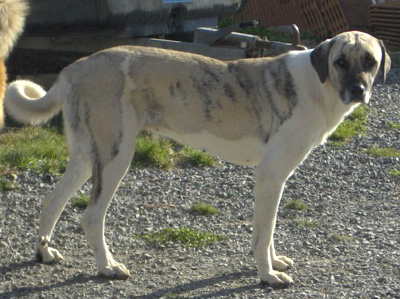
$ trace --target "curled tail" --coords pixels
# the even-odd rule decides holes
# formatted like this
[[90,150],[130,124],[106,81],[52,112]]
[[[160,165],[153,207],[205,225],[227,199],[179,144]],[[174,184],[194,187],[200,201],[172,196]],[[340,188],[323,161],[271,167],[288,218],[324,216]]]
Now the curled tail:
[[34,125],[43,123],[47,121],[60,111],[63,105],[62,97],[57,96],[57,84],[52,87],[47,94],[39,85],[38,85],[30,81],[24,80],[18,80],[13,82],[7,87],[5,95],[4,106],[11,117],[18,121]]

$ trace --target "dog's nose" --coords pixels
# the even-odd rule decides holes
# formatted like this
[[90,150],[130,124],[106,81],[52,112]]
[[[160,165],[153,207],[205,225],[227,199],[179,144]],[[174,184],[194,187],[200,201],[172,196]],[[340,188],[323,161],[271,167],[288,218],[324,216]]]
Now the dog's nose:
[[363,85],[357,84],[353,84],[351,87],[350,91],[351,91],[352,96],[356,98],[360,97],[364,94],[365,90],[365,87]]

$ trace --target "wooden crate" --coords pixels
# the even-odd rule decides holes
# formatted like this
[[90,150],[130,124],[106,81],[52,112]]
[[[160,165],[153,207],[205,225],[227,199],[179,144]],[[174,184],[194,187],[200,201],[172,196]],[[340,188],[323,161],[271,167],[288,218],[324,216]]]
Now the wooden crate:
[[397,49],[400,49],[400,2],[386,2],[384,3],[378,4],[370,6],[369,11],[369,19],[370,25],[373,31],[376,36],[384,41],[387,46]]
[[341,32],[349,30],[349,25],[345,16],[341,5],[339,0],[300,0],[300,10],[301,14],[305,19],[307,23],[310,30],[316,33],[317,36],[324,38],[331,37]]
[[286,25],[297,24],[301,32],[315,32],[317,36],[324,38],[332,36],[349,29],[349,25],[343,12],[342,6],[339,0],[252,0],[248,0],[242,12],[238,13],[235,17],[237,21],[252,20],[257,20],[261,26],[272,27]]

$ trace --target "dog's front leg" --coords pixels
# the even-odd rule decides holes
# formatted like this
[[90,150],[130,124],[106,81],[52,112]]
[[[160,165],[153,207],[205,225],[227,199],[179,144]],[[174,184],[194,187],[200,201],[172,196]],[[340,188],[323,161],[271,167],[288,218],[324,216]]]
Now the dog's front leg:
[[281,180],[268,168],[261,164],[256,171],[256,184],[254,189],[255,199],[254,223],[252,241],[252,251],[257,263],[258,271],[259,276],[262,282],[266,283],[273,287],[284,287],[294,282],[288,274],[274,270],[274,263],[276,267],[277,262],[272,259],[275,255],[273,244],[273,234],[275,227],[276,217],[277,211],[285,180]]

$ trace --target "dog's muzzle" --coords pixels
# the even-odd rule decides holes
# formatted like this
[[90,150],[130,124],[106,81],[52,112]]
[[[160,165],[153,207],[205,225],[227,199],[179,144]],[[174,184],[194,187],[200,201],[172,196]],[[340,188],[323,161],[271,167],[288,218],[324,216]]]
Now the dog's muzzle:
[[364,84],[360,83],[355,83],[350,86],[350,87],[347,92],[347,97],[346,101],[348,104],[352,102],[359,103],[368,104],[369,100],[368,92]]
[[351,93],[353,99],[362,99],[364,97],[365,93],[365,89],[364,85],[358,84],[353,84],[350,89],[350,93]]

